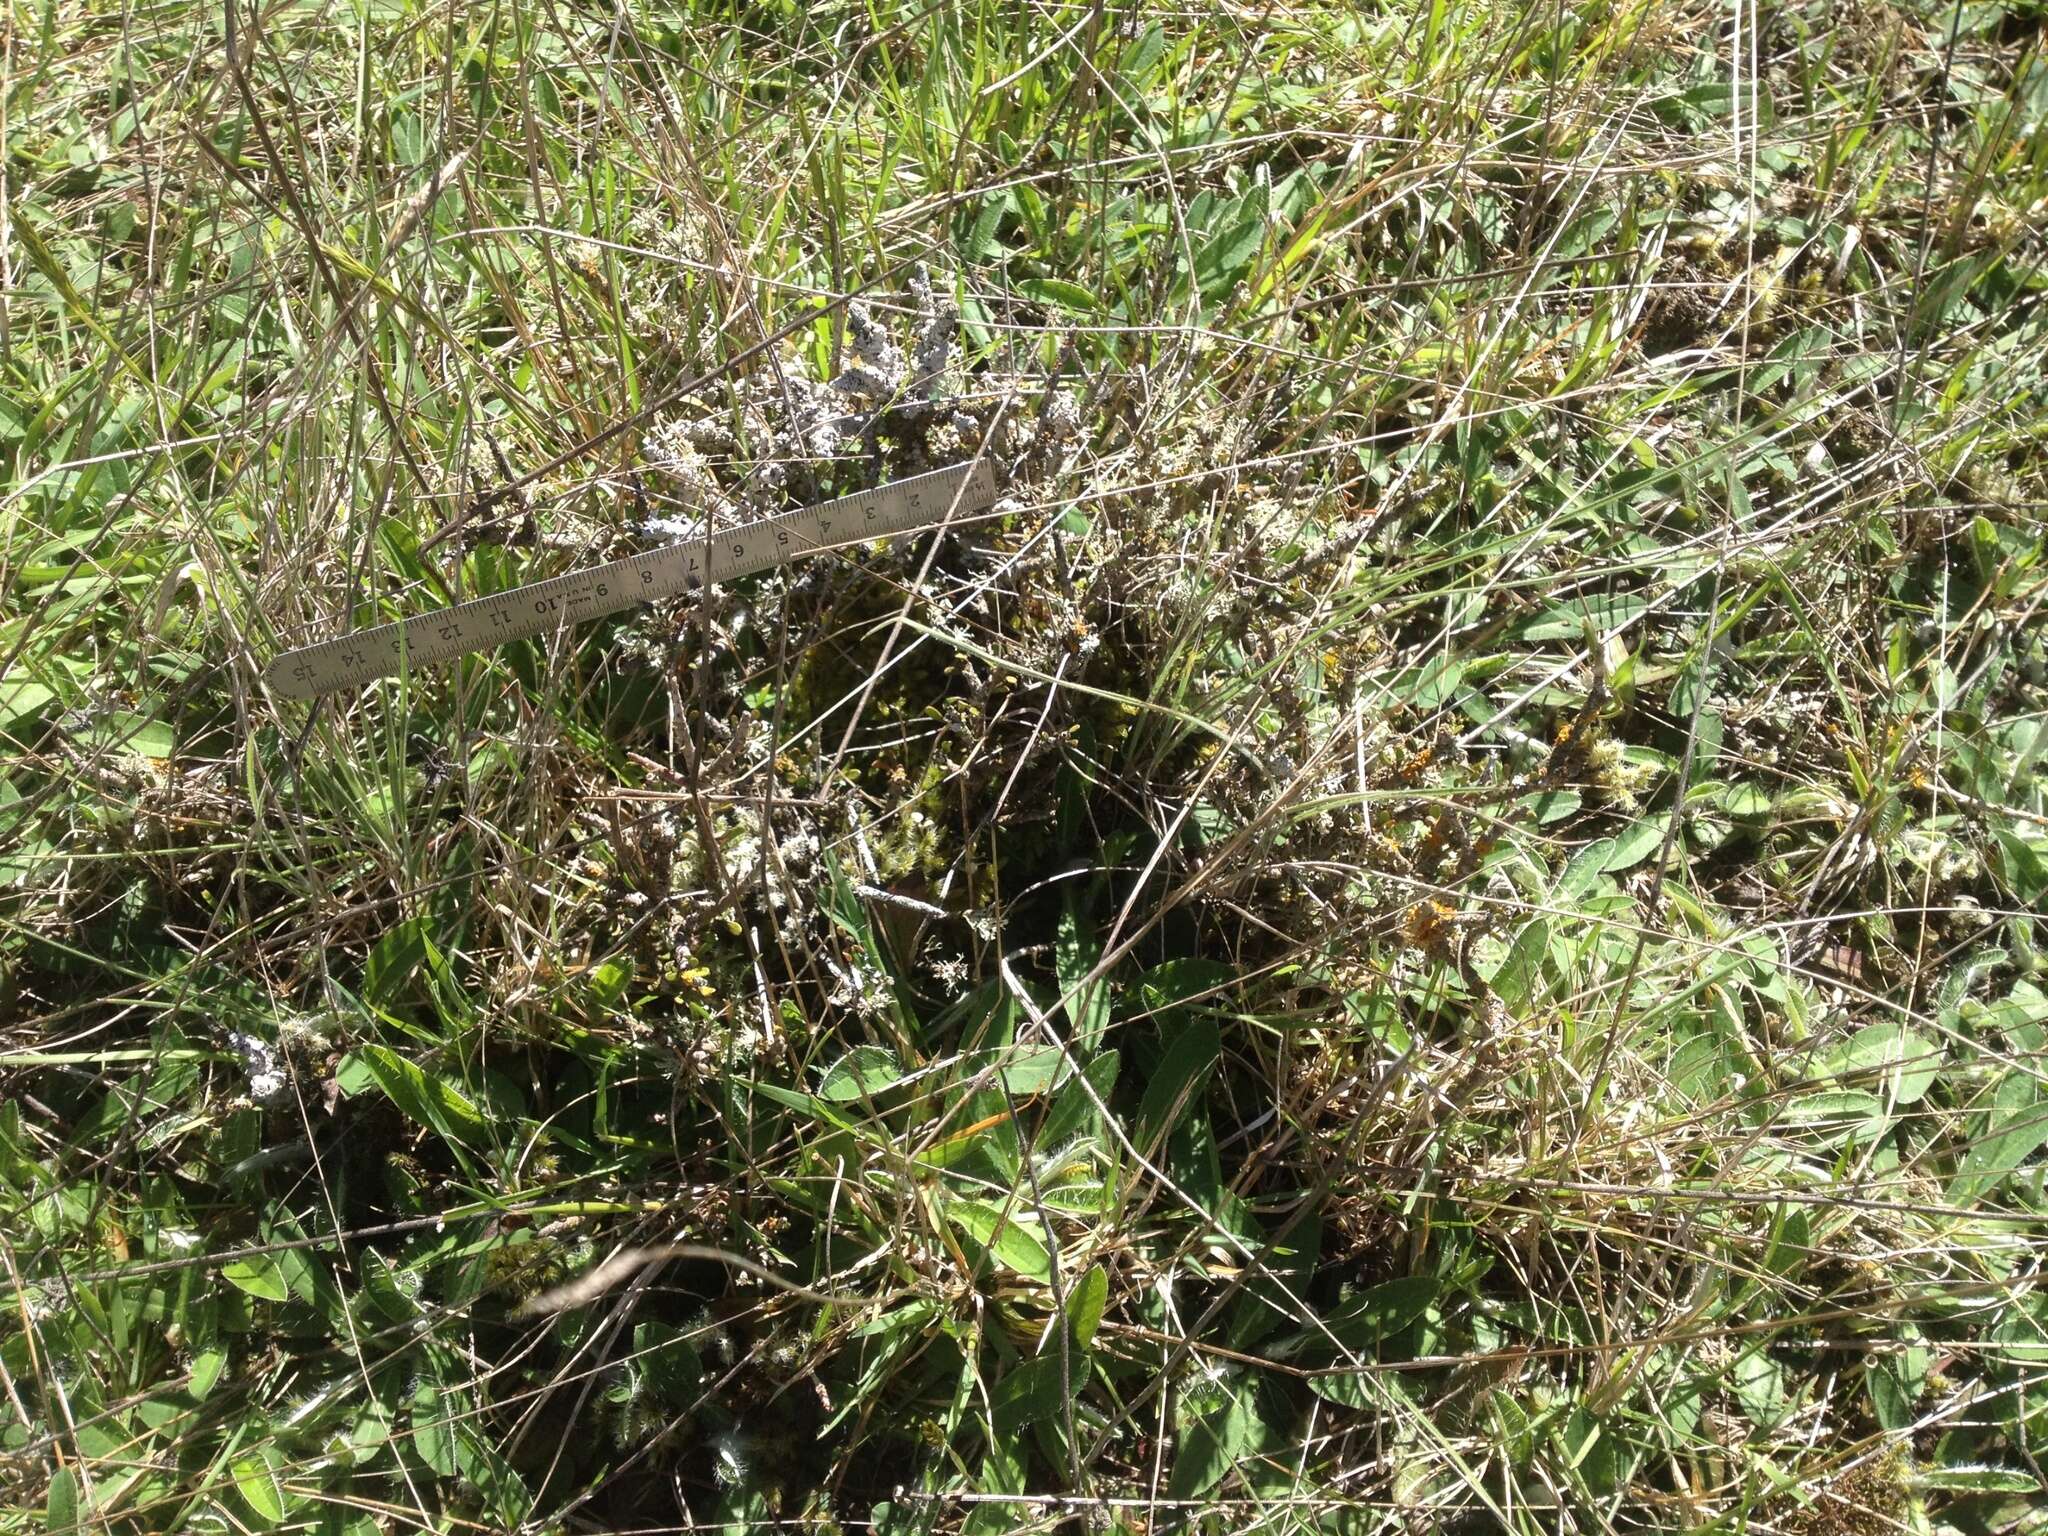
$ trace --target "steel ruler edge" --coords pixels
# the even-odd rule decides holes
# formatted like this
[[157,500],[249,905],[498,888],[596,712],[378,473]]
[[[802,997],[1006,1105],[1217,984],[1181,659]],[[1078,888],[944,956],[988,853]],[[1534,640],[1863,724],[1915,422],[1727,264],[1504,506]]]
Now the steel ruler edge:
[[284,651],[265,666],[261,681],[278,697],[309,697],[362,684],[407,669],[415,670],[509,641],[567,627],[654,600],[682,595],[706,583],[734,579],[807,555],[937,526],[963,514],[982,511],[997,499],[993,467],[984,460],[913,475],[867,491],[720,530],[592,567]]

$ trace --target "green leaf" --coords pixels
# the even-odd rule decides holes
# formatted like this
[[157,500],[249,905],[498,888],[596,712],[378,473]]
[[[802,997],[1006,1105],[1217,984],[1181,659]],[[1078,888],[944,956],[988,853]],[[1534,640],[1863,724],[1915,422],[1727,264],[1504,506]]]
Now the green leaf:
[[400,1003],[405,985],[422,964],[438,954],[431,940],[429,920],[423,915],[397,923],[383,935],[372,948],[366,963],[363,992],[364,999],[375,1007],[388,1010]]
[[963,260],[969,267],[985,263],[999,250],[998,233],[1008,200],[999,194],[983,197],[971,220],[962,219],[959,247]]
[[[1327,1319],[1322,1329],[1305,1329],[1286,1338],[1270,1351],[1276,1359],[1305,1353],[1314,1362],[1336,1362],[1339,1352],[1330,1339],[1355,1354],[1373,1354],[1375,1345],[1404,1331],[1421,1318],[1438,1294],[1439,1282],[1432,1277],[1404,1277],[1369,1287]],[[1354,1409],[1366,1410],[1385,1407],[1385,1390],[1371,1372],[1337,1371],[1312,1375],[1309,1386],[1316,1395]]]
[[[988,1448],[974,1482],[975,1489],[991,1494],[1021,1494],[1026,1486],[1025,1450],[1014,1435],[1004,1436],[1000,1432]],[[962,1536],[1017,1536],[1016,1505],[996,1498],[989,1502],[970,1505],[961,1525]],[[928,1516],[922,1515],[901,1536],[907,1536],[911,1530],[923,1534],[930,1529]],[[738,1536],[754,1536],[744,1530]]]
[[1601,873],[1616,874],[1636,867],[1661,849],[1669,821],[1669,812],[1641,818],[1612,840],[1612,846],[1600,867]]
[[69,1466],[59,1469],[51,1478],[46,1497],[46,1530],[53,1536],[70,1536],[79,1530],[78,1490],[76,1476]]
[[357,1054],[349,1054],[337,1063],[334,1072],[334,1081],[344,1095],[351,1098],[377,1088],[377,1078],[365,1061]]
[[1095,293],[1082,285],[1067,280],[1049,277],[1039,277],[1021,280],[1016,286],[1018,293],[1055,308],[1083,315],[1094,315],[1100,313],[1101,305]]
[[1233,968],[1220,961],[1200,958],[1183,958],[1165,962],[1144,972],[1139,981],[1139,989],[1146,1008],[1163,1028],[1174,1020],[1170,1011],[1184,1004],[1219,993],[1237,974]]
[[1893,1432],[1900,1432],[1910,1427],[1916,1418],[1915,1406],[1920,1395],[1918,1384],[1907,1379],[1900,1362],[1885,1358],[1873,1358],[1866,1361],[1864,1371],[1865,1384],[1875,1418],[1880,1427]]
[[1983,1466],[1926,1467],[1915,1472],[1913,1482],[1917,1489],[1980,1493],[1992,1492],[2003,1493],[2032,1494],[2040,1492],[2040,1484],[2032,1475],[2021,1471]]
[[[1327,1331],[1349,1350],[1363,1350],[1406,1329],[1423,1315],[1438,1294],[1439,1283],[1434,1277],[1416,1276],[1389,1280],[1367,1288],[1326,1320]],[[1320,1330],[1311,1332],[1313,1338],[1324,1338]]]
[[634,1334],[634,1362],[645,1374],[648,1381],[664,1399],[679,1408],[688,1405],[702,1378],[701,1358],[688,1333],[660,1321],[648,1321],[637,1324]]
[[1772,1226],[1768,1245],[1763,1258],[1763,1267],[1773,1273],[1797,1279],[1814,1257],[1811,1219],[1803,1207],[1788,1204],[1780,1207]]
[[1264,245],[1269,221],[1263,208],[1242,215],[1219,234],[1211,238],[1194,255],[1194,281],[1203,298],[1211,302],[1226,294],[1241,278]]
[[205,1399],[219,1379],[227,1363],[226,1351],[218,1347],[207,1347],[194,1351],[188,1384],[188,1389],[194,1399]]
[[[1011,1151],[1017,1140],[1014,1121],[1006,1112],[992,1123],[978,1124],[967,1130],[956,1132],[939,1140],[915,1155],[919,1166],[934,1169],[951,1168],[979,1154],[998,1160],[1006,1166],[1014,1161]],[[996,1147],[992,1142],[999,1132],[1004,1133],[1005,1145]]]
[[1040,1129],[1039,1142],[1042,1146],[1060,1146],[1096,1123],[1100,1117],[1095,1105],[1097,1100],[1107,1103],[1120,1068],[1120,1052],[1110,1050],[1088,1063],[1077,1076],[1070,1076],[1059,1089]]
[[1970,1206],[2019,1169],[2048,1139],[2048,1104],[2036,1100],[2037,1087],[2030,1079],[2014,1077],[2000,1085],[2003,1102],[1995,1111],[1991,1129],[1977,1140],[1965,1154],[1946,1194],[1949,1205]]
[[1084,1056],[1091,1056],[1099,1049],[1110,1018],[1110,991],[1105,977],[1084,982],[1101,957],[1099,938],[1084,914],[1079,899],[1070,893],[1062,906],[1055,948],[1055,962],[1064,1008],[1072,1027],[1073,1042]]
[[885,1005],[901,1031],[899,1038],[915,1035],[917,1029],[908,1004],[909,1000],[896,969],[892,949],[878,941],[867,900],[860,895],[837,857],[829,854],[823,860],[828,878],[819,896],[830,919],[853,943],[863,969],[889,980]]
[[1593,1497],[1603,1497],[1612,1492],[1620,1481],[1625,1453],[1618,1436],[1610,1431],[1600,1418],[1582,1405],[1574,1408],[1557,1430],[1557,1442],[1566,1467]]
[[1059,1046],[1050,1044],[1020,1044],[1006,1048],[997,1075],[1008,1093],[1019,1098],[1045,1092],[1056,1081],[1067,1057]]
[[1185,1107],[1194,1101],[1221,1054],[1220,1034],[1214,1020],[1197,1017],[1184,1026],[1169,1044],[1145,1091],[1138,1114],[1136,1146],[1150,1157]]
[[176,752],[175,734],[167,723],[132,713],[116,711],[96,721],[88,737],[93,746],[103,750],[151,759],[168,759]]
[[712,1513],[712,1528],[721,1536],[758,1536],[759,1532],[775,1530],[780,1523],[776,1518],[776,1503],[771,1502],[768,1489],[755,1479],[739,1478],[726,1492]]
[[1517,809],[1533,816],[1537,825],[1549,825],[1575,814],[1582,807],[1583,797],[1577,790],[1554,789],[1523,797],[1517,804]]
[[1583,255],[1611,233],[1619,221],[1620,214],[1613,206],[1594,207],[1575,218],[1554,238],[1553,252],[1559,258],[1573,258]]
[[623,997],[632,979],[634,968],[631,958],[607,960],[593,967],[588,975],[592,999],[598,1006],[608,1008],[617,1005]]
[[1784,1417],[1786,1402],[1782,1369],[1762,1346],[1755,1346],[1737,1358],[1732,1371],[1733,1392],[1753,1424],[1760,1430],[1770,1430]]
[[[1055,1350],[1022,1362],[1009,1371],[991,1393],[990,1406],[997,1431],[1008,1436],[1029,1425],[1055,1420],[1063,1414],[1063,1363]],[[1076,1391],[1085,1380],[1086,1361],[1075,1355],[1066,1364]]]
[[260,1254],[225,1265],[221,1272],[223,1277],[242,1291],[261,1299],[279,1302],[288,1301],[290,1293],[286,1278],[274,1258]]
[[835,1103],[854,1102],[886,1091],[899,1083],[905,1074],[895,1053],[881,1046],[863,1045],[854,1048],[831,1065],[825,1072],[817,1092],[818,1098]]
[[1534,1451],[1536,1442],[1536,1423],[1518,1400],[1505,1389],[1495,1388],[1488,1392],[1488,1402],[1492,1412],[1497,1439],[1515,1465],[1525,1465]]
[[853,1121],[835,1111],[821,1099],[809,1094],[791,1091],[774,1084],[748,1080],[743,1084],[747,1091],[780,1106],[798,1111],[837,1130],[859,1134],[859,1129]]
[[1226,1335],[1228,1346],[1242,1351],[1303,1314],[1302,1296],[1314,1275],[1323,1240],[1323,1220],[1318,1214],[1308,1214],[1287,1222],[1285,1235],[1275,1241],[1269,1254],[1232,1308]]
[[481,1112],[441,1074],[430,1074],[386,1046],[367,1043],[352,1053],[380,1089],[408,1117],[439,1132],[445,1138],[475,1145],[487,1142],[487,1125]]
[[257,1452],[239,1458],[232,1463],[231,1470],[237,1491],[254,1514],[273,1528],[284,1519],[287,1507],[285,1498],[278,1482],[276,1468],[266,1452]]
[[1406,703],[1418,711],[1432,711],[1439,708],[1456,693],[1463,679],[1465,661],[1461,656],[1437,655],[1425,661],[1396,673],[1384,686],[1392,699]]
[[1917,1103],[1935,1083],[1942,1065],[1942,1051],[1902,1022],[1890,1021],[1867,1026],[1822,1056],[1817,1064],[1818,1075],[1863,1081],[1875,1077],[1879,1086],[1875,1089],[1894,1104],[1902,1106]]
[[53,690],[25,676],[12,675],[0,679],[0,732],[4,732],[34,715],[55,700],[56,695]]
[[977,1200],[955,1199],[948,1202],[946,1209],[951,1220],[990,1251],[1003,1266],[1024,1277],[1049,1284],[1051,1273],[1051,1259],[1048,1249],[1035,1231],[1019,1224],[1019,1212],[1013,1209],[1006,1215],[998,1204]]
[[391,1409],[381,1402],[373,1402],[357,1412],[346,1432],[347,1442],[357,1456],[357,1464],[361,1465],[376,1456],[389,1442],[392,1428]]
[[1866,1144],[1883,1134],[1890,1118],[1882,1100],[1870,1093],[1852,1090],[1806,1092],[1787,1102],[1783,1117],[1786,1124],[1815,1130],[1828,1144],[1841,1144],[1853,1138],[1858,1144]]
[[1169,1497],[1178,1500],[1200,1499],[1224,1479],[1247,1445],[1254,1426],[1253,1414],[1243,1397],[1231,1393],[1218,1408],[1207,1413],[1182,1435],[1168,1483]]
[[1589,627],[1595,631],[1606,631],[1634,621],[1647,611],[1649,598],[1633,594],[1594,594],[1549,606],[1542,613],[1518,626],[1512,631],[1518,638],[1531,641],[1580,640]]
[[1167,52],[1167,39],[1164,29],[1157,23],[1153,23],[1122,51],[1118,59],[1123,88],[1119,95],[1121,102],[1136,103],[1142,99],[1155,71]]
[[1574,906],[1580,898],[1592,891],[1601,879],[1608,861],[1614,854],[1616,846],[1614,838],[1601,838],[1579,850],[1570,860],[1559,875],[1553,893],[1553,903],[1560,908]]
[[1736,819],[1752,820],[1764,817],[1770,813],[1773,803],[1771,796],[1759,786],[1744,780],[1720,786],[1714,797],[1715,802],[1723,812]]
[[529,1512],[530,1496],[518,1474],[487,1436],[466,1422],[456,1426],[453,1437],[453,1450],[458,1475],[483,1498],[486,1507],[504,1528],[514,1528]]
[[413,1449],[430,1469],[444,1476],[454,1476],[457,1470],[455,1438],[449,1415],[453,1411],[452,1400],[437,1383],[422,1379],[414,1391],[410,1413]]
[[1490,985],[1511,1008],[1523,1007],[1532,998],[1541,975],[1541,967],[1549,948],[1550,926],[1547,919],[1535,918],[1526,923],[1507,947],[1497,967],[1488,979]]
[[1973,1008],[1965,1014],[1973,1031],[1979,1033],[1994,1031],[2008,1036],[2033,1024],[2048,1020],[2048,997],[2032,983],[2023,981],[2015,985],[2006,998],[1987,1006]]
[[1108,1274],[1100,1265],[1092,1267],[1070,1290],[1067,1299],[1065,1318],[1077,1348],[1085,1350],[1092,1342],[1105,1309],[1108,1292]]
[[2034,1366],[2048,1364],[2048,1296],[2035,1295],[2010,1307],[1992,1333],[2002,1359],[2009,1364]]
[[412,1294],[400,1279],[398,1272],[384,1256],[374,1250],[366,1250],[358,1270],[364,1294],[386,1322],[397,1323],[409,1322],[420,1315],[420,1310]]

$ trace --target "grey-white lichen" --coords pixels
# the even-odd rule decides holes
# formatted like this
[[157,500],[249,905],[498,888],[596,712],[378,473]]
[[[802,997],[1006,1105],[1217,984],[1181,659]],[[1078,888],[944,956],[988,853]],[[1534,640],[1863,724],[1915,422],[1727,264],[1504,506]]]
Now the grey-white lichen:
[[254,1035],[234,1029],[227,1036],[228,1045],[241,1060],[246,1077],[249,1098],[261,1107],[274,1107],[284,1100],[289,1081],[282,1054],[270,1043]]
[[846,333],[853,362],[831,381],[831,389],[868,402],[882,402],[892,398],[905,378],[905,362],[902,352],[884,328],[876,324],[865,305],[858,300],[848,303]]

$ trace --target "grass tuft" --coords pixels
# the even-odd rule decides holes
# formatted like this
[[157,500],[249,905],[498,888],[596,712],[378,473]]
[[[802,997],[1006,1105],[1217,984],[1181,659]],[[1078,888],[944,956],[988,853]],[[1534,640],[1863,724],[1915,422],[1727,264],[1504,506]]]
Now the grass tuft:
[[[0,61],[0,1532],[870,1530],[887,1533],[1758,1530],[1982,1536],[2037,1528],[2048,1408],[2048,1305],[2039,1293],[2048,1117],[2048,625],[2043,625],[2048,77],[2033,3],[1263,7],[770,6],[121,8],[77,0],[9,13]],[[275,651],[970,459],[994,465],[1004,498],[986,514],[305,704],[256,681]]]

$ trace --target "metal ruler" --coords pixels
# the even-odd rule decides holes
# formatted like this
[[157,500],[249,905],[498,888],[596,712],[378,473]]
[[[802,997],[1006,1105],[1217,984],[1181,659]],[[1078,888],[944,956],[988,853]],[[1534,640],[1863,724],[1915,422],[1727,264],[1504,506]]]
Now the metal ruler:
[[704,584],[741,577],[806,555],[939,525],[989,506],[998,498],[992,466],[985,460],[908,477],[870,491],[721,530],[591,568],[463,602],[452,607],[284,651],[266,666],[261,680],[276,696],[308,697],[355,686],[380,676],[423,667],[515,639],[553,631],[648,601],[682,595]]

